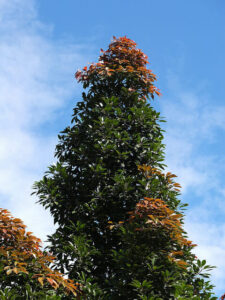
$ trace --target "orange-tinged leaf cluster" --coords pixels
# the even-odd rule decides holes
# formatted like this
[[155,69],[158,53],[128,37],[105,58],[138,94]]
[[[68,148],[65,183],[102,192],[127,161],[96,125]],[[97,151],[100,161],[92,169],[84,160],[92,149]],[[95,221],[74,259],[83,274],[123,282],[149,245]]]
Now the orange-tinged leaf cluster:
[[[184,215],[176,212],[170,208],[164,200],[155,198],[145,197],[144,199],[139,201],[133,211],[128,212],[129,216],[126,222],[120,222],[114,225],[112,221],[109,221],[110,225],[109,228],[111,229],[119,227],[131,223],[135,224],[135,231],[139,232],[143,232],[163,230],[179,247],[177,247],[181,249],[185,246],[189,248],[197,246],[191,242],[184,237],[181,220]],[[181,187],[178,183],[174,183],[172,179],[177,176],[169,172],[167,174],[163,174],[161,171],[156,168],[152,168],[151,166],[144,165],[142,166],[138,166],[138,169],[143,172],[146,178],[150,179],[152,176],[157,177],[157,176],[163,178],[167,184],[169,184],[171,188],[177,191]],[[186,268],[187,264],[182,258],[185,253],[181,250],[175,250],[175,249],[169,253],[168,258],[169,260],[174,262],[182,268]]]
[[113,37],[113,40],[110,44],[108,50],[105,51],[101,49],[101,54],[99,58],[99,62],[94,64],[92,63],[89,67],[84,67],[82,71],[78,70],[75,74],[75,78],[80,82],[86,83],[86,87],[87,85],[92,84],[97,81],[97,78],[108,79],[116,74],[116,77],[121,76],[122,80],[127,79],[127,86],[125,85],[129,90],[130,92],[137,91],[140,95],[140,99],[145,100],[149,93],[152,98],[154,98],[154,94],[160,95],[159,91],[154,85],[154,81],[156,80],[156,76],[152,72],[151,70],[147,68],[148,58],[141,50],[136,48],[136,43],[130,39],[126,37],[118,37],[120,38]]
[[170,232],[171,238],[178,240],[176,241],[185,242],[182,238],[182,231],[180,219],[182,216],[182,214],[175,213],[174,211],[170,209],[164,201],[160,199],[150,198],[146,197],[137,204],[135,209],[133,212],[129,212],[130,216],[129,221],[133,221],[138,218],[139,219],[146,219],[145,224],[151,224],[152,227],[156,228],[160,228],[162,227]]
[[[185,246],[192,247],[196,246],[192,242],[188,240],[183,236],[183,232],[182,225],[180,221],[182,214],[179,214],[170,209],[164,201],[160,199],[148,198],[146,197],[137,204],[135,209],[133,212],[129,212],[130,216],[129,218],[129,222],[135,222],[139,223],[138,220],[144,220],[144,224],[136,229],[138,231],[148,231],[149,229],[154,230],[163,230],[168,233],[171,239],[182,247]],[[182,269],[188,264],[181,259],[183,252],[181,251],[173,251],[169,254],[168,258],[172,261],[176,262]],[[176,257],[179,256],[179,258]]]
[[54,257],[46,253],[41,250],[41,240],[36,237],[30,232],[26,232],[26,227],[20,219],[12,217],[8,210],[0,208],[0,263],[4,265],[4,270],[8,276],[11,274],[19,275],[21,273],[28,274],[32,274],[32,278],[37,279],[41,286],[48,285],[52,286],[55,290],[61,286],[64,287],[67,293],[71,293],[75,296],[77,296],[79,292],[78,286],[71,280],[65,279],[61,273],[55,270],[53,270],[48,266],[54,261]]
[[162,173],[159,169],[151,167],[152,166],[143,165],[139,165],[138,168],[138,170],[142,172],[146,178],[150,178],[153,176],[157,176],[162,178],[167,182],[167,186],[171,189],[172,187],[173,189],[174,190],[178,192],[180,191],[181,186],[179,183],[173,182],[173,178],[177,177],[176,175],[171,173],[172,172],[167,172],[166,174]]

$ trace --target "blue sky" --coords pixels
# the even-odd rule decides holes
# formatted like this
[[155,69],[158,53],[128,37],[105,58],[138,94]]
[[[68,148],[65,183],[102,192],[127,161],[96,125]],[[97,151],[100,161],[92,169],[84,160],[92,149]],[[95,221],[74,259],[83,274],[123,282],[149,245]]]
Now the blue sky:
[[57,134],[69,124],[73,108],[77,101],[81,99],[81,88],[74,80],[75,71],[88,63],[98,59],[100,48],[106,49],[113,35],[118,36],[126,35],[137,42],[139,47],[148,55],[152,70],[158,76],[157,87],[162,91],[162,97],[155,100],[154,105],[168,121],[165,125],[166,162],[169,170],[177,174],[182,187],[181,200],[189,204],[185,226],[190,238],[199,246],[194,250],[198,257],[207,259],[208,263],[218,267],[212,273],[212,281],[216,286],[215,290],[217,297],[225,291],[225,226],[223,221],[225,214],[225,142],[225,88],[224,81],[225,59],[225,1],[191,0],[187,1],[173,0],[144,1],[124,0],[105,1],[71,0],[0,0],[0,148],[0,206],[9,209],[14,216],[22,218],[29,229],[44,240],[54,229],[50,215],[35,203],[36,198],[31,196],[33,182],[41,178],[48,165],[54,162],[54,148],[57,142]]

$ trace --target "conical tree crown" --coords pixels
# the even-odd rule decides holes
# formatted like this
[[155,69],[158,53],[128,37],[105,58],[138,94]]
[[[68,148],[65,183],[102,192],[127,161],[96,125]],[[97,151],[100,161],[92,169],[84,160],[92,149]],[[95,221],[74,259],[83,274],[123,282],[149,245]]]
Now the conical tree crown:
[[193,245],[187,239],[182,227],[183,222],[182,207],[178,198],[179,193],[178,184],[173,182],[173,174],[162,175],[164,157],[163,131],[160,127],[160,115],[147,101],[160,93],[154,85],[155,75],[147,67],[147,58],[131,39],[123,38],[114,38],[107,51],[101,50],[99,62],[76,72],[75,77],[88,92],[83,93],[83,100],[77,103],[73,113],[72,124],[60,133],[55,155],[58,161],[55,165],[50,166],[43,179],[35,184],[36,192],[42,205],[50,210],[58,229],[49,239],[51,252],[57,257],[57,265],[63,272],[67,271],[70,278],[76,278],[86,289],[87,299],[177,299],[175,295],[188,296],[181,299],[190,299],[196,293],[205,297],[195,299],[213,299],[208,292],[211,288],[201,279],[195,278],[200,272],[201,261],[195,266],[195,257],[191,252]]
[[[55,222],[59,224],[59,228],[50,239],[52,245],[50,249],[53,254],[59,257],[61,271],[69,270],[71,278],[87,269],[101,286],[104,277],[110,277],[113,272],[111,254],[111,249],[118,249],[120,242],[119,237],[108,229],[108,221],[117,222],[127,218],[127,213],[134,209],[139,200],[146,196],[146,182],[137,167],[144,164],[162,168],[164,156],[163,152],[164,146],[161,141],[163,137],[159,122],[159,114],[147,102],[147,96],[153,97],[158,91],[154,86],[155,75],[147,67],[147,57],[138,49],[133,41],[124,37],[118,39],[114,38],[107,51],[102,51],[98,64],[93,64],[76,73],[76,78],[88,89],[87,94],[83,93],[83,101],[77,103],[73,113],[72,125],[61,132],[55,154],[58,160],[56,164],[51,166],[42,180],[36,183],[35,187],[40,203],[50,210]],[[84,241],[90,257],[81,257],[77,250],[71,254],[66,245],[71,244],[77,249],[78,237]],[[66,252],[62,247],[63,243],[67,248]]]

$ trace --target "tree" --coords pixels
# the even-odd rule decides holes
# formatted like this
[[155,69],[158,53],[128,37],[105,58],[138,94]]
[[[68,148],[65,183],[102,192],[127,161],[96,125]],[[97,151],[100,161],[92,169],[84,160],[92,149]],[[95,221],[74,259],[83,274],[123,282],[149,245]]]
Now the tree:
[[64,279],[60,272],[53,270],[48,266],[54,262],[54,257],[47,253],[41,250],[41,241],[30,233],[25,231],[25,226],[20,219],[12,217],[8,210],[0,209],[0,291],[0,295],[1,299],[42,299],[46,296],[46,299],[62,299],[63,295],[70,294],[70,299],[77,296],[79,293],[78,285],[75,285],[71,279]]
[[56,266],[63,272],[67,272],[69,278],[78,280],[82,285],[87,299],[191,299],[215,299],[212,295],[212,286],[201,275],[203,269],[207,270],[211,268],[205,261],[197,260],[192,252],[193,244],[186,239],[186,234],[182,228],[184,206],[179,199],[179,184],[173,182],[174,174],[163,174],[164,147],[162,143],[163,131],[160,127],[161,117],[147,101],[160,94],[154,83],[156,76],[147,67],[147,56],[140,50],[136,48],[136,43],[126,37],[114,38],[106,51],[101,50],[99,62],[76,72],[75,77],[88,92],[83,94],[83,101],[77,103],[73,113],[72,124],[60,133],[55,155],[58,163],[50,166],[43,179],[35,183],[35,191],[41,204],[50,211],[58,227],[55,233],[49,237],[50,249],[56,258]]

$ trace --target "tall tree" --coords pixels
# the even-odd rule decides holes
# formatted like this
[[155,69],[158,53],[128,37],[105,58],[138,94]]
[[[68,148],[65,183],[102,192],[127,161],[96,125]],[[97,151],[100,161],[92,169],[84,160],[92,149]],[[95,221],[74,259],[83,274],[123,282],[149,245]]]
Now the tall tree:
[[73,113],[72,124],[61,132],[55,154],[58,163],[50,166],[43,179],[35,183],[35,192],[39,197],[39,203],[49,209],[58,227],[56,231],[49,239],[51,252],[57,257],[57,266],[63,272],[68,272],[69,278],[75,278],[81,283],[88,299],[191,299],[214,299],[211,292],[212,286],[198,276],[203,268],[209,268],[204,261],[197,261],[191,251],[194,246],[186,238],[186,233],[182,230],[183,219],[182,210],[184,206],[180,203],[178,185],[174,183],[172,174],[163,175],[164,159],[163,131],[160,127],[161,118],[148,101],[160,94],[154,83],[156,76],[147,67],[147,57],[141,50],[136,48],[136,43],[126,37],[114,38],[106,51],[101,50],[99,62],[76,72],[75,76],[87,91],[83,96],[83,101],[77,103]]

